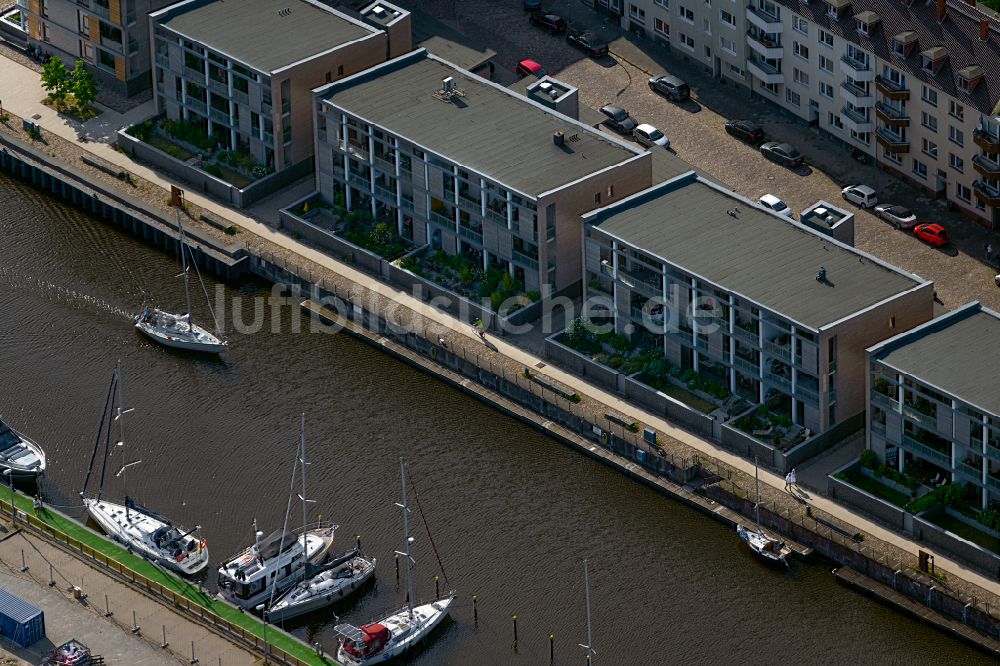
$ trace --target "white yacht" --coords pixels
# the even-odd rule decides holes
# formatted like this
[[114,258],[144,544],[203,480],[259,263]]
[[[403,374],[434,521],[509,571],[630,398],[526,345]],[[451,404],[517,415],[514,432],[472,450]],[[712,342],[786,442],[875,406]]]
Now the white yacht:
[[348,596],[358,589],[372,577],[375,571],[376,559],[363,556],[358,548],[318,568],[306,566],[305,578],[289,589],[271,605],[268,611],[268,619],[272,622],[277,623],[327,607]]
[[405,551],[396,553],[405,557],[407,565],[407,606],[371,623],[359,627],[348,624],[339,624],[334,629],[340,638],[337,660],[349,666],[359,666],[387,661],[406,652],[434,630],[448,615],[455,598],[455,592],[449,592],[445,598],[421,605],[414,605],[413,570],[413,559],[410,552],[413,540],[410,536],[408,526],[409,505],[407,499],[405,461],[401,459],[401,468],[403,495],[403,503],[398,505],[402,507]]
[[198,530],[198,526],[188,531],[174,525],[166,518],[136,503],[126,496],[124,505],[97,498],[83,498],[88,513],[104,532],[133,551],[165,568],[190,576],[198,574],[206,568],[209,562],[209,553],[206,541],[192,534]]
[[34,480],[44,474],[46,466],[46,457],[42,448],[30,439],[14,430],[0,419],[0,469],[5,470],[10,469],[13,481],[24,480]]
[[225,340],[192,322],[189,280],[189,268],[187,260],[187,247],[179,211],[176,212],[179,234],[180,254],[186,309],[186,314],[173,314],[154,307],[144,307],[143,312],[135,317],[135,327],[153,340],[165,346],[187,350],[214,353],[218,353],[224,350],[227,344]]

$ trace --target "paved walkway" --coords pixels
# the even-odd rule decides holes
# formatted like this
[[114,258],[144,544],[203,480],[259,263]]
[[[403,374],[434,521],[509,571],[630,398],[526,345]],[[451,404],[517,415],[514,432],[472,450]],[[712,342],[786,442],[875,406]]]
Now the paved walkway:
[[[190,662],[193,642],[194,655],[202,664],[235,666],[254,663],[254,655],[102,572],[43,539],[23,531],[11,532],[5,529],[0,534],[0,586],[45,611],[47,639],[13,654],[36,665],[51,648],[75,637],[106,659],[109,665],[163,666]],[[74,585],[80,587],[87,596],[83,601],[74,600],[69,589]],[[162,648],[164,626],[169,644],[167,649]],[[140,629],[133,633],[133,610]],[[22,573],[22,553],[29,570]],[[57,584],[49,587],[50,572]],[[109,607],[113,614],[106,616]]]
[[[188,201],[237,224],[250,234],[313,262],[387,298],[392,299],[417,312],[453,334],[472,337],[473,333],[467,323],[441,312],[416,298],[336,260],[319,251],[280,233],[270,225],[236,211],[194,192],[187,192]],[[589,384],[579,377],[549,365],[540,358],[513,344],[516,338],[491,338],[492,349],[526,367],[544,368],[544,373],[581,393],[727,464],[751,475],[754,471],[752,463],[688,432],[612,394]],[[43,128],[71,141],[78,140],[78,128],[38,102],[43,96],[34,71],[0,57],[0,79],[3,83],[2,98],[6,109],[25,118],[39,112]],[[1000,582],[988,578],[923,545],[919,545],[824,497],[812,495],[806,498],[812,505],[914,555],[922,549],[933,553],[939,566],[995,594],[1000,594]],[[97,126],[103,134],[92,135],[93,140],[85,144],[86,149],[136,175],[169,189],[171,182],[152,170],[136,163],[104,142],[111,139],[106,129],[118,122],[125,124],[125,117],[107,111],[108,116]],[[760,480],[778,489],[784,489],[784,478],[780,475],[761,470]],[[274,206],[280,200],[294,201],[289,194],[271,198]],[[130,115],[133,122],[140,119],[136,108]],[[14,90],[13,96],[6,90]]]

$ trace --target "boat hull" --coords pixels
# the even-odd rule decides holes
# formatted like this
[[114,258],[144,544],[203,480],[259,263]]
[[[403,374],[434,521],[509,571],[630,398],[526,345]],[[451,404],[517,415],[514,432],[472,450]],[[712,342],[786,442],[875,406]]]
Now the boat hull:
[[[125,545],[145,558],[166,569],[188,576],[196,575],[205,569],[210,561],[207,547],[199,549],[196,553],[186,557],[181,561],[157,551],[144,541],[126,530],[121,522],[121,516],[126,513],[126,506],[100,500],[86,499],[84,501],[88,514],[101,528],[109,536],[114,540]],[[132,510],[130,514],[141,515],[144,522],[150,525],[157,524],[164,527],[163,522]]]
[[15,430],[0,420],[0,433],[3,437],[5,446],[12,450],[11,457],[7,458],[0,456],[0,470],[10,470],[10,474],[14,481],[34,481],[40,476],[44,475],[46,467],[46,455],[43,449],[39,445],[29,438]]
[[332,585],[323,589],[321,593],[316,594],[303,601],[295,601],[288,598],[298,589],[301,583],[288,590],[274,605],[268,612],[268,617],[271,622],[278,623],[325,608],[349,596],[363,586],[374,575],[376,560],[357,557],[365,562],[358,573],[347,578],[335,579]]
[[[376,663],[383,663],[401,655],[414,647],[427,636],[448,616],[455,598],[453,595],[439,601],[414,607],[414,615],[418,616],[423,615],[427,617],[416,627],[397,640],[394,634],[383,650],[365,657],[355,656],[348,652],[343,641],[339,644],[337,660],[346,666],[363,666]],[[408,612],[406,608],[376,622],[391,627],[407,621]]]
[[788,566],[787,558],[791,551],[781,542],[771,538],[763,532],[746,527],[741,524],[737,524],[736,529],[738,537],[746,543],[753,553],[761,560],[769,564],[780,566]]
[[181,325],[172,330],[158,325],[154,322],[147,321],[141,316],[137,317],[135,327],[141,332],[154,341],[162,345],[173,348],[208,353],[219,353],[225,350],[226,343],[196,324],[191,323],[189,329],[185,316],[171,315],[163,312],[162,317],[168,317]]

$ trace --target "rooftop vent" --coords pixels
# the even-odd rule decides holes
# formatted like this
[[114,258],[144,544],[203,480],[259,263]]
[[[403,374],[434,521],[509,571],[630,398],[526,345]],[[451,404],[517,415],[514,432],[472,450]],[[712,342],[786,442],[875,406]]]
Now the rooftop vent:
[[738,218],[740,212],[738,207],[734,207],[733,209],[729,210],[727,210],[727,214],[731,217],[736,218]]
[[821,266],[816,277],[816,280],[821,283],[827,283],[827,271],[825,267]]
[[386,9],[379,5],[374,6],[371,11],[375,16],[382,18],[387,13]]
[[555,100],[559,98],[560,94],[561,94],[559,90],[555,88],[553,88],[548,91],[548,93],[551,99]]
[[454,78],[450,76],[442,79],[442,89],[445,93],[449,93],[453,92],[455,88],[454,83]]
[[433,94],[433,97],[442,101],[451,102],[453,98],[466,96],[462,90],[458,89],[455,83],[454,77],[449,76],[442,79],[442,88]]
[[292,11],[290,7],[286,7],[277,11],[277,14],[282,17],[286,17],[290,15]]
[[565,142],[565,135],[563,131],[554,131],[553,134],[553,143],[557,146],[563,146]]

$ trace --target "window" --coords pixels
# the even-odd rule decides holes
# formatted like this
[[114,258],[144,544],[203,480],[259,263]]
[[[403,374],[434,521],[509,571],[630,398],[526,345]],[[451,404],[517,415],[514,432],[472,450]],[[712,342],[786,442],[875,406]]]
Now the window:
[[694,51],[695,43],[693,38],[683,33],[680,33],[680,39],[683,46],[692,51]]
[[912,172],[917,176],[923,179],[927,179],[927,172],[928,174],[927,166],[923,163],[919,161],[914,159],[912,167]]
[[970,188],[960,183],[956,183],[956,197],[965,202],[970,202],[972,193]]
[[694,22],[694,15],[693,11],[682,5],[680,7],[680,14],[681,18],[691,24],[695,23]]
[[85,36],[90,36],[90,23],[89,16],[78,10],[77,12],[78,16],[78,29],[79,33]]
[[936,143],[925,138],[922,141],[922,152],[932,158],[937,159],[938,155],[938,147]]
[[[80,53],[81,57],[90,62],[94,61],[96,56],[95,47],[89,42],[80,39]],[[158,71],[162,73],[162,69]]]
[[959,120],[964,120],[964,109],[963,105],[959,104],[952,100],[949,100],[949,114]]
[[113,71],[115,70],[115,57],[107,51],[100,49],[98,51],[98,61],[100,65]]
[[808,35],[808,22],[804,19],[798,16],[793,16],[793,28],[797,31],[804,35]]
[[724,37],[720,37],[720,46],[721,50],[735,56],[735,42]]
[[857,32],[864,35],[868,35],[868,24],[860,20],[856,20],[856,26]]
[[964,146],[964,132],[958,129],[953,126],[949,126],[949,140],[956,144],[960,146]]
[[832,85],[822,81],[819,81],[819,90],[821,95],[830,99],[833,99],[834,95],[834,88]]
[[832,34],[824,30],[819,30],[819,40],[822,45],[832,48],[833,47],[834,39]]
[[857,132],[851,129],[851,137],[862,144],[867,145],[870,143],[870,133],[866,132]]
[[839,14],[838,10],[835,6],[831,4],[827,4],[827,12],[826,10],[827,15],[833,18],[839,18]]
[[926,112],[921,112],[921,124],[934,132],[938,131],[937,130],[937,121],[936,117]]
[[720,19],[722,23],[729,27],[735,28],[736,24],[736,20],[734,15],[724,10],[720,10]]
[[793,42],[793,52],[799,57],[808,60],[809,56],[809,52],[808,47],[796,41],[797,42]]
[[707,18],[703,18],[703,30],[706,34],[711,35],[711,21]]
[[829,125],[837,129],[843,130],[844,128],[842,121],[839,115],[831,112],[829,114]]
[[829,58],[822,54],[819,54],[819,65],[820,69],[829,73],[833,71],[833,60]]
[[654,18],[654,30],[659,33],[668,38],[669,38],[670,34],[670,26],[659,18]]
[[704,47],[704,55],[706,60],[711,60],[712,55],[711,52],[711,48],[707,45],[705,46]]
[[736,76],[740,78],[745,78],[743,70],[738,66],[733,64],[729,64],[729,70]]
[[609,185],[607,189],[607,198],[609,199],[613,198],[614,194],[614,192],[613,185]]
[[772,94],[776,95],[778,90],[778,84],[771,84],[760,82],[760,88]]
[[344,74],[344,66],[342,65],[338,65],[337,72],[337,76],[341,78]]
[[801,106],[801,98],[799,94],[791,89],[786,88],[786,100],[794,106],[799,107]]
[[889,161],[898,165],[902,165],[902,154],[890,152],[887,149],[884,153],[884,158]]
[[660,6],[668,9],[669,7],[669,1],[667,0],[654,0],[654,3]]
[[640,23],[645,23],[645,14],[644,10],[638,7],[633,4],[630,4],[629,9],[629,14],[630,18]]
[[959,157],[952,153],[949,153],[949,166],[953,169],[960,173],[964,173],[964,158]]
[[868,54],[863,50],[848,42],[847,51],[847,57],[856,63],[856,68],[867,70],[868,68],[870,59]]
[[332,82],[332,73],[330,72],[326,72],[325,77],[325,82],[328,83]]
[[808,74],[794,67],[793,72],[793,78],[795,82],[801,85],[808,87],[809,85],[809,78]]
[[889,319],[888,324],[890,329],[894,329],[896,324],[895,316],[890,316]]
[[601,194],[602,193],[598,192],[594,194],[594,200],[595,204],[600,204],[601,202]]
[[893,45],[893,53],[900,57],[906,57],[906,48],[905,44],[894,40]]
[[937,98],[938,100],[937,92],[925,85],[922,88],[922,99],[926,102],[933,106],[937,107]]
[[960,76],[959,81],[959,87],[963,92],[970,93],[972,92],[978,83],[979,79],[967,79],[964,77]]

